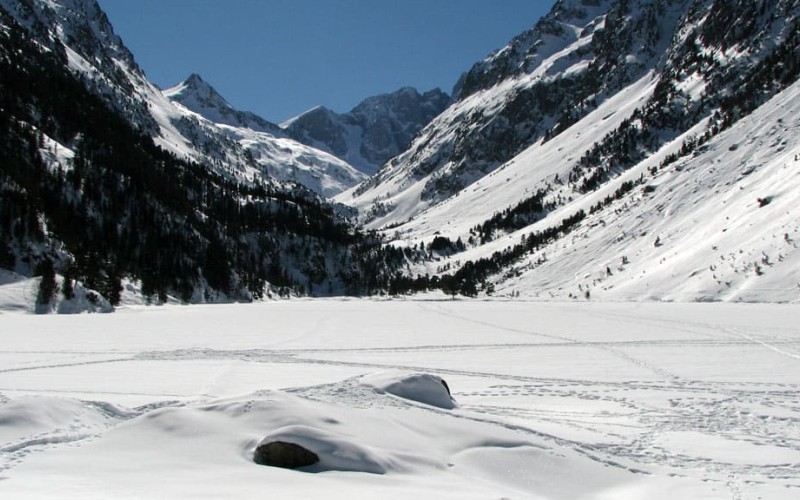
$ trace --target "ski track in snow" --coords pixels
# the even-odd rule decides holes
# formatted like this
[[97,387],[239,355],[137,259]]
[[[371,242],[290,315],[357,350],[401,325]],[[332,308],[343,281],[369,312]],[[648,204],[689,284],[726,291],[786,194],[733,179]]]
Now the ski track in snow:
[[[800,383],[742,378],[727,381],[720,376],[698,377],[673,368],[659,356],[659,350],[701,351],[709,356],[724,355],[729,351],[754,352],[795,365],[800,359],[800,337],[795,327],[733,328],[710,321],[667,318],[616,307],[587,310],[586,317],[611,322],[629,332],[612,338],[565,334],[539,326],[527,328],[498,316],[481,315],[455,303],[420,302],[412,306],[415,313],[456,331],[462,325],[485,329],[487,342],[437,342],[436,337],[414,344],[317,347],[312,338],[338,318],[317,312],[299,321],[295,333],[264,348],[228,349],[192,346],[173,349],[56,349],[0,349],[0,356],[41,355],[41,362],[28,361],[22,366],[0,367],[0,421],[3,407],[15,401],[18,394],[73,395],[95,417],[87,423],[78,418],[61,426],[0,443],[0,478],[13,475],[13,467],[54,447],[77,446],[95,439],[114,426],[166,406],[183,406],[227,396],[225,383],[239,366],[297,366],[352,369],[361,374],[390,369],[435,373],[448,379],[460,407],[451,412],[383,394],[351,377],[320,384],[284,388],[287,392],[307,399],[352,408],[417,408],[449,418],[462,419],[500,427],[550,443],[550,453],[566,447],[596,462],[630,472],[700,480],[726,487],[732,498],[746,498],[751,488],[782,486],[787,492],[800,490]],[[16,386],[5,380],[9,376],[57,377],[60,371],[131,365],[142,362],[173,363],[210,361],[222,363],[193,394],[165,391],[140,391],[153,402],[129,410],[94,398],[113,398],[114,392],[102,388],[90,399],[89,390]],[[527,375],[481,361],[530,351],[532,363],[541,363],[552,350],[562,350],[591,363],[595,356],[605,356],[640,376],[581,377],[581,370],[565,369],[562,376]],[[637,338],[636,331],[664,331],[659,338]],[[439,355],[456,360],[451,364],[433,364]],[[59,355],[63,362],[47,362],[47,357]],[[119,395],[131,396],[138,393],[120,390]],[[310,347],[296,347],[299,343],[310,342]],[[513,335],[504,344],[503,334]],[[731,452],[713,452],[714,447]]]

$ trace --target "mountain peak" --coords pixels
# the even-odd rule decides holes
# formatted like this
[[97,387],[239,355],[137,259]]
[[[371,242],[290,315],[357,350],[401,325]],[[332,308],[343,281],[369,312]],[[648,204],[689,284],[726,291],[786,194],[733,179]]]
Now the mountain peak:
[[406,86],[393,92],[368,97],[347,113],[339,114],[321,106],[316,107],[283,123],[282,127],[296,140],[328,152],[350,163],[363,172],[370,174],[375,172],[381,165],[404,150],[416,133],[451,103],[450,97],[438,88],[421,94],[414,88]]
[[210,84],[203,79],[198,73],[192,73],[182,82],[161,92],[172,101],[182,105],[191,111],[198,114],[212,122],[231,126],[248,128],[258,131],[281,134],[278,126],[252,113],[237,110]]
[[203,112],[212,109],[218,112],[225,110],[233,110],[232,106],[217,92],[215,88],[202,79],[200,75],[196,73],[192,73],[182,82],[174,86],[163,91],[163,94],[171,100],[184,105],[189,109],[209,118]]
[[202,78],[198,73],[191,73],[187,78],[185,81],[186,84],[195,85],[204,84],[205,82]]

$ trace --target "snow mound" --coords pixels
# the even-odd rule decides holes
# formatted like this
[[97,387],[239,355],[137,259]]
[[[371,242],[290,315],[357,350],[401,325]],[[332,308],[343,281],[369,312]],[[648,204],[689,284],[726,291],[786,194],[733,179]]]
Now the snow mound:
[[114,415],[94,405],[70,399],[52,397],[24,396],[0,404],[0,453],[15,453],[38,447],[45,447],[55,444],[78,441],[92,436],[105,430],[114,423]]
[[383,392],[405,399],[444,409],[452,409],[457,406],[450,394],[448,387],[443,379],[435,375],[419,373],[396,371],[382,372],[364,376],[361,380],[362,384],[375,388]]

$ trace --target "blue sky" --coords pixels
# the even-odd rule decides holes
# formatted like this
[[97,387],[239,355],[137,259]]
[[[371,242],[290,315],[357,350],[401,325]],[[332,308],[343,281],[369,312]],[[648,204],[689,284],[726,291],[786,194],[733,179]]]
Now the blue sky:
[[277,123],[320,104],[343,113],[368,96],[396,90],[403,86],[413,86],[422,92],[437,87],[449,93],[458,76],[490,52],[505,45],[512,37],[533,26],[553,6],[553,0],[270,0],[98,0],[108,17],[151,80],[162,87],[171,86],[196,71],[238,109],[250,110]]

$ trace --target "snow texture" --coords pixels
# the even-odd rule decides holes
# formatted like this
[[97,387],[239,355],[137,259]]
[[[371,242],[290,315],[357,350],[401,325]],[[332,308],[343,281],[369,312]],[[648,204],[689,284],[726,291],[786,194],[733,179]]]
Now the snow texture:
[[[0,321],[0,493],[3,498],[246,498],[261,496],[317,498],[520,498],[555,499],[794,498],[800,489],[800,385],[800,309],[795,305],[711,304],[611,304],[459,301],[321,301],[278,302],[247,305],[126,307],[111,315],[37,316],[3,308]],[[319,454],[321,463],[299,471],[265,467],[253,463],[254,448],[265,439],[296,442]],[[438,376],[446,377],[460,405],[448,410],[424,400],[433,394],[443,403]]]

